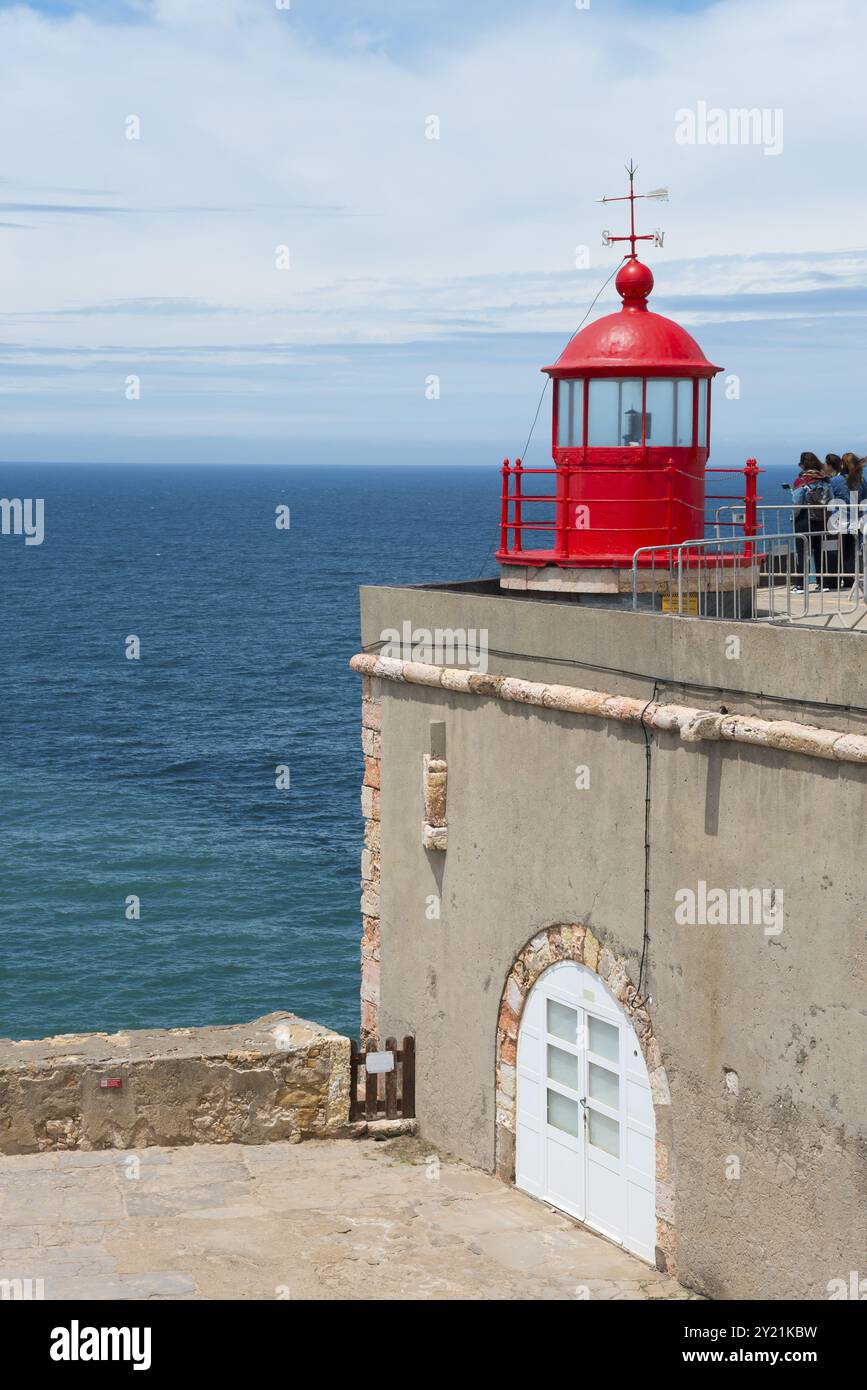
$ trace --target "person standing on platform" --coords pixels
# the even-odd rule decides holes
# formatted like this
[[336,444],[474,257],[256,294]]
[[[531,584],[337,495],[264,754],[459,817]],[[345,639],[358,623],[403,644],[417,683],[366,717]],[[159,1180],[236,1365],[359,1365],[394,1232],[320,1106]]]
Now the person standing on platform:
[[842,459],[839,455],[831,453],[825,455],[825,474],[830,494],[826,530],[830,539],[834,543],[831,549],[826,551],[827,586],[835,590],[846,586],[844,581],[845,559],[845,544],[849,497]]
[[856,553],[861,533],[859,524],[863,515],[862,505],[867,499],[867,483],[863,475],[864,460],[850,451],[842,456],[840,472],[831,484],[832,499],[846,502],[846,526],[841,537],[840,587],[848,589],[856,582]]
[[801,454],[799,473],[792,487],[792,499],[794,506],[794,530],[799,538],[796,543],[801,565],[801,581],[792,586],[792,593],[803,593],[809,586],[811,557],[819,590],[826,591],[823,562],[823,548],[825,536],[826,506],[831,494],[824,466],[814,452],[806,451]]

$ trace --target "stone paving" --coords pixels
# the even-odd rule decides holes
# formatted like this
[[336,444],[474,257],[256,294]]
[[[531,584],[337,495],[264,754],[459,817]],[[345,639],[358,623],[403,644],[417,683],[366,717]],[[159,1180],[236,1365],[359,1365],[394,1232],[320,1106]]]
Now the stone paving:
[[193,1146],[185,1148],[53,1153],[0,1158],[0,1297],[20,1296],[20,1287],[2,1280],[41,1280],[45,1299],[641,1299],[694,1297],[669,1278],[529,1197],[453,1160],[438,1155],[417,1139],[400,1139],[382,1143],[369,1140],[313,1140],[300,1144]]

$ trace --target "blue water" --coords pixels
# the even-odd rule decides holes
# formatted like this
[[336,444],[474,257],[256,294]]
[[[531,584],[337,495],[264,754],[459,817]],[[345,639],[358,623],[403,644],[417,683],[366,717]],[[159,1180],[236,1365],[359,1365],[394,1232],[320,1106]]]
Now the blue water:
[[[498,518],[499,468],[1,466],[0,496],[45,498],[47,534],[41,547],[0,536],[0,749],[0,1035],[21,1038],[72,1031],[237,1022],[286,1008],[347,1033],[357,1032],[360,817],[359,682],[346,665],[358,645],[358,585],[475,578],[490,572]],[[290,531],[275,528],[275,507],[291,507]],[[275,787],[277,765],[290,765],[290,790]],[[129,635],[140,638],[140,660],[125,659]],[[126,920],[126,899],[140,898],[140,920]],[[762,490],[782,501],[778,481]]]
[[[0,537],[2,640],[0,660],[0,1036],[31,1037],[69,1031],[234,1022],[285,1007],[345,1032],[357,1032],[361,757],[359,743],[360,681],[346,666],[359,644],[358,585],[479,576],[496,538],[498,469],[1,466],[0,496],[45,498],[46,533],[43,545],[25,547],[21,538]],[[291,529],[276,530],[275,507],[291,507]],[[275,788],[276,765],[289,764],[291,789]],[[125,918],[128,895],[141,898],[140,921]],[[140,637],[141,659],[125,659],[127,636]]]

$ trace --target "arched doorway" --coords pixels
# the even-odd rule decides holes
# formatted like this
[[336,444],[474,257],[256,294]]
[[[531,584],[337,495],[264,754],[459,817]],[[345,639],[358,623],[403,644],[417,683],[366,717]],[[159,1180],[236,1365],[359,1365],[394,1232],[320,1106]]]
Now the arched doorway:
[[516,1103],[516,1186],[568,1213],[653,1264],[656,1257],[655,1118],[649,1077],[639,1040],[624,1010],[599,975],[574,960],[564,960],[548,968],[533,985],[525,1002],[518,1033]]
[[[656,1250],[650,1252],[643,1229],[639,1254],[677,1278],[677,1242],[674,1207],[675,1165],[671,1097],[666,1071],[649,1012],[649,1000],[637,991],[626,959],[613,953],[583,922],[561,923],[537,933],[517,955],[503,985],[496,1035],[496,1093],[495,1174],[506,1183],[515,1182],[515,1140],[517,1133],[518,1033],[530,993],[549,968],[563,961],[585,967],[584,981],[572,975],[572,990],[582,990],[578,1007],[590,1012],[600,999],[610,1007],[618,1006],[618,1021],[626,1019],[632,1032],[631,1059],[626,1074],[631,1093],[626,1100],[635,1108],[635,1037],[645,1066],[653,1104],[653,1129],[639,1137],[637,1128],[627,1158],[630,1162],[641,1138],[656,1137]],[[544,1090],[541,1065],[537,1073],[540,1091]],[[592,999],[585,998],[585,989],[596,996]],[[635,1189],[630,1196],[642,1204]]]

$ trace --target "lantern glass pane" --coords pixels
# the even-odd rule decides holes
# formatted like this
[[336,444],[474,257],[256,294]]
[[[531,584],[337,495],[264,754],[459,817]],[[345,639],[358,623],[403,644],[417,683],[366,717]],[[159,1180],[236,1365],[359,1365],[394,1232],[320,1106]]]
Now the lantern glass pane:
[[618,381],[610,379],[603,379],[590,381],[589,395],[588,445],[593,446],[615,446],[619,443],[618,416],[620,390]]
[[638,379],[628,379],[620,382],[620,444],[625,445],[640,445],[642,440],[642,381]]
[[590,382],[589,397],[588,445],[592,446],[611,447],[621,447],[641,444],[642,382],[640,378],[622,379],[598,379]]
[[709,382],[704,378],[698,382],[698,437],[697,442],[699,447],[706,447],[707,443],[708,401],[708,394]]
[[676,404],[675,445],[682,447],[691,447],[693,443],[693,379],[679,379],[676,384]]
[[581,447],[583,443],[584,385],[583,379],[561,380],[558,385],[558,430],[557,443],[558,447]]
[[651,446],[671,446],[674,442],[675,412],[675,381],[668,379],[648,379],[646,390],[646,443]]

